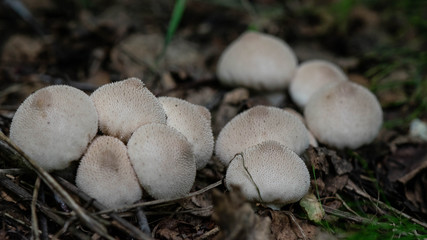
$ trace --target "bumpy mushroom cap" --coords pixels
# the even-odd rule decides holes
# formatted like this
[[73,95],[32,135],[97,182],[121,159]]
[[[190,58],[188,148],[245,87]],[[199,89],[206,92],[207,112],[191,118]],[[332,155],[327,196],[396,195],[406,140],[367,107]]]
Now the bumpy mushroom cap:
[[239,114],[226,124],[219,134],[216,143],[215,152],[223,164],[228,165],[229,161],[238,153],[249,147],[268,140],[275,140],[300,155],[309,145],[309,139],[307,130],[302,121],[292,114],[281,109],[273,107],[261,106],[257,106]]
[[279,90],[287,87],[295,73],[297,62],[296,57],[292,50],[285,42],[278,38],[270,35],[256,32],[245,32],[237,39],[230,44],[223,52],[219,60],[217,68],[217,76],[222,83],[228,85],[233,85],[242,86],[259,90]]
[[208,109],[202,106],[193,104],[181,99],[170,97],[160,97],[159,99],[167,115],[167,125],[175,128],[186,137],[188,141],[192,144],[196,162],[196,166],[198,170],[206,166],[207,163],[210,159],[213,153],[214,141],[211,125],[211,115]]
[[303,63],[298,67],[295,75],[290,84],[289,92],[291,97],[296,104],[301,108],[305,106],[311,96],[317,91],[328,84],[333,82],[344,81],[348,80],[348,79],[344,72],[336,65],[327,61],[323,60],[311,60]]
[[322,89],[311,97],[305,108],[304,113],[308,127],[319,142],[333,146],[340,149],[348,147],[354,149],[371,142],[377,135],[382,125],[382,109],[376,97],[367,89],[354,83],[347,81],[329,85]]
[[150,123],[166,123],[166,115],[160,103],[157,99],[144,85],[142,81],[136,78],[130,78],[123,81],[107,84],[99,88],[91,94],[91,98],[95,104],[99,117],[99,126],[101,131],[105,134],[116,137],[125,142],[127,142],[133,132],[140,126]]
[[307,192],[310,185],[310,176],[308,170],[303,161],[298,155],[288,148],[275,141],[267,141],[245,149],[242,153],[235,156],[228,167],[226,174],[225,181],[227,188],[231,190],[233,185],[239,186],[245,197],[249,200],[263,202],[279,208],[284,205],[299,201]]
[[125,205],[131,204],[141,198],[142,194],[142,190],[128,157],[126,145],[118,139],[110,136],[99,136],[90,145],[87,151],[83,157],[78,168],[76,176],[76,184],[78,188],[104,205],[109,208],[116,208]]
[[141,126],[133,134],[128,143],[128,153],[133,166],[139,180],[144,189],[153,197],[157,199],[169,199],[185,195],[190,191],[194,183],[196,174],[196,165],[191,144],[187,140],[184,135],[173,128],[164,124],[153,123]]
[[61,85],[56,85],[43,88],[30,95],[20,106],[13,117],[10,130],[10,139],[40,166],[47,171],[59,170],[67,167],[69,163],[80,158],[86,149],[89,142],[93,139],[97,132],[98,126],[98,119],[96,110],[93,103],[88,96],[84,92],[72,87]]

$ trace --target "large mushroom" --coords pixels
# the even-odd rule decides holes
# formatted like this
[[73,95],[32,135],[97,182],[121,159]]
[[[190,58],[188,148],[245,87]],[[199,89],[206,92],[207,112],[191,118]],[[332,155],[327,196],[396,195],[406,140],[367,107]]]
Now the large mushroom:
[[312,96],[305,107],[304,114],[309,129],[319,142],[333,146],[340,149],[347,148],[355,149],[374,140],[378,133],[382,125],[383,119],[383,115],[381,107],[376,97],[367,89],[355,83],[348,81],[342,81],[325,87]]
[[211,115],[208,109],[202,106],[193,104],[181,99],[170,97],[161,97],[158,98],[166,113],[167,117],[167,125],[173,127],[183,134],[192,145],[195,156],[196,164],[198,170],[203,168],[211,158],[214,145],[214,140],[211,125]]
[[226,85],[236,86],[242,86],[258,90],[280,90],[287,87],[295,73],[297,62],[296,57],[291,48],[282,40],[274,36],[257,32],[249,31],[244,33],[237,39],[230,44],[224,51],[220,57],[217,67],[217,76],[222,83]]
[[275,140],[300,155],[309,145],[309,141],[308,132],[302,121],[296,116],[279,108],[263,106],[256,106],[235,116],[231,121],[226,124],[219,134],[216,142],[215,153],[223,164],[228,165],[229,161],[238,153],[249,147],[268,140]]
[[151,124],[143,125],[134,132],[128,143],[128,153],[132,164],[139,180],[144,189],[153,197],[157,199],[168,199],[185,195],[190,191],[194,183],[196,174],[196,166],[192,146],[188,141],[185,136],[172,127],[163,124],[153,123]]
[[275,209],[287,204],[299,201],[308,191],[310,184],[310,176],[307,168],[304,162],[298,155],[288,148],[275,141],[266,141],[246,149],[242,152],[236,155],[230,163],[227,170],[225,180],[227,188],[231,190],[233,186],[239,186],[243,194],[248,200],[261,202],[266,204]]
[[78,188],[104,205],[109,208],[119,207],[123,205],[131,204],[140,199],[142,195],[142,190],[137,179],[129,159],[126,146],[123,142],[116,138],[109,136],[99,136],[91,143],[87,151],[83,157],[77,170],[76,179],[76,184]]
[[10,139],[18,146],[41,167],[48,171],[58,170],[66,168],[71,162],[80,158],[86,149],[90,141],[95,137],[98,127],[98,118],[96,110],[93,103],[87,94],[82,91],[75,88],[63,85],[44,87],[31,95],[20,105],[13,118],[10,129]]
[[92,93],[90,97],[95,104],[99,117],[99,125],[100,129],[104,134],[116,137],[125,142],[127,142],[133,132],[139,127],[145,124],[152,123],[166,123],[166,116],[161,104],[157,99],[144,85],[142,81],[136,78],[130,78],[125,80],[104,85]]

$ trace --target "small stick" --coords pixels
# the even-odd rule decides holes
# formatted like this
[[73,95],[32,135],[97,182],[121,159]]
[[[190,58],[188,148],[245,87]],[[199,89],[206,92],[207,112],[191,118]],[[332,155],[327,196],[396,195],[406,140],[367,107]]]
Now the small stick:
[[291,221],[295,224],[302,235],[302,238],[305,240],[307,240],[307,238],[304,232],[304,231],[300,225],[299,225],[294,216],[291,212],[287,211],[283,211],[284,213],[290,217]]
[[143,210],[143,207],[138,207],[137,210],[136,214],[141,231],[148,235],[151,235],[151,231],[149,226],[147,218]]
[[[44,240],[48,240],[49,236],[48,235],[48,230],[47,219],[45,215],[43,214],[42,214],[39,216],[41,228],[42,233],[41,238]],[[45,204],[45,190],[43,182],[40,187],[39,201],[41,201],[41,203]]]
[[185,196],[176,198],[168,199],[162,199],[145,202],[138,203],[131,205],[126,206],[116,209],[112,209],[104,210],[97,213],[99,214],[104,214],[114,212],[122,212],[135,208],[145,206],[157,205],[167,203],[176,202],[185,199],[193,197],[208,191],[222,184],[222,180],[220,180],[216,182],[207,186],[206,187],[194,192],[190,193]]
[[[115,220],[113,224],[119,228],[126,231],[128,234],[137,239],[148,240],[152,240],[152,238],[145,234],[140,230],[139,229],[122,218],[116,213],[112,212],[108,213],[108,214],[111,218]],[[106,207],[77,188],[77,187],[70,183],[66,180],[60,177],[56,176],[56,180],[70,191],[82,198],[84,201],[89,202],[96,208],[100,210],[105,209],[106,209]]]
[[33,238],[36,240],[40,240],[39,228],[36,210],[36,204],[40,187],[40,182],[41,182],[39,177],[37,177],[36,181],[34,186],[33,197],[31,204],[31,214],[32,226],[32,230]]
[[214,236],[219,233],[219,227],[217,226],[215,227],[209,231],[205,233],[196,239],[204,240],[202,239],[210,239]]
[[[7,189],[11,191],[25,201],[27,201],[31,200],[31,194],[21,187],[17,185],[12,181],[9,179],[5,177],[0,175],[0,184],[3,186]],[[53,213],[51,209],[43,203],[39,202],[37,202],[37,206],[39,207],[40,211],[59,225],[61,226],[65,224],[66,221],[61,217],[57,214]],[[78,239],[85,240],[90,240],[91,238],[78,230],[76,228],[72,227],[70,232]],[[4,215],[7,216],[7,214]]]
[[100,223],[97,219],[90,215],[81,207],[77,203],[56,181],[51,175],[38,165],[30,158],[17,146],[6,136],[0,130],[0,145],[8,154],[12,158],[24,163],[32,170],[53,190],[58,193],[67,204],[76,214],[83,223],[91,229],[103,237],[109,240],[114,240],[114,238],[108,234],[106,227]]
[[349,180],[347,185],[346,186],[347,189],[354,191],[361,196],[366,198],[370,200],[395,213],[404,217],[413,222],[422,226],[427,229],[427,223],[422,222],[419,220],[408,215],[403,212],[396,209],[391,206],[388,205],[383,202],[372,197],[367,193],[358,187],[353,181]]
[[10,169],[0,169],[0,175],[8,175],[8,174],[12,175],[16,175],[23,174],[25,171],[23,169],[17,168],[12,168]]

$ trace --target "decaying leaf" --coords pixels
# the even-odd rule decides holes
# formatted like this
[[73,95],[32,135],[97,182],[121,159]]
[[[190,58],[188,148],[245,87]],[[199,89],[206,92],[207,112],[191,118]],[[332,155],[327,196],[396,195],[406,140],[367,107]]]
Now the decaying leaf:
[[264,240],[273,239],[270,231],[271,219],[268,217],[262,217],[255,214],[250,204],[246,202],[240,191],[236,189],[231,192],[223,194],[217,190],[213,191],[214,207],[214,212],[212,216],[215,222],[219,225],[220,233],[215,239],[243,240]]
[[300,201],[300,204],[306,212],[309,219],[317,223],[321,221],[323,218],[325,214],[321,204],[313,193],[309,193],[303,197]]

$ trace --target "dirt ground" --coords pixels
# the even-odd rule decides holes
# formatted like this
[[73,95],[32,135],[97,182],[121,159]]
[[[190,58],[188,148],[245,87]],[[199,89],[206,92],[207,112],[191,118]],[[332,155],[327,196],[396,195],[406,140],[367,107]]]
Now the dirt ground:
[[[17,153],[9,153],[5,138],[1,141],[0,164],[0,239],[30,239],[38,234],[40,239],[164,239],[361,239],[427,239],[427,3],[423,1],[374,1],[330,0],[314,1],[238,0],[186,1],[184,13],[169,44],[164,49],[175,1],[101,1],[3,0],[0,7],[0,129],[7,137],[12,118],[19,105],[34,91],[49,85],[64,84],[78,88],[89,94],[102,85],[132,77],[139,77],[154,95],[177,97],[206,107],[211,111],[213,132],[216,137],[225,124],[240,112],[258,105],[266,105],[299,110],[286,91],[272,93],[222,85],[216,77],[216,66],[222,51],[243,32],[252,29],[279,37],[292,47],[300,63],[312,59],[327,59],[342,68],[350,80],[368,88],[377,96],[384,113],[384,124],[374,142],[354,150],[340,150],[324,145],[309,148],[304,155],[310,167],[311,185],[310,205],[320,217],[319,221],[313,220],[309,209],[295,202],[276,211],[261,204],[247,202],[238,191],[228,191],[222,182],[226,169],[214,155],[205,168],[199,170],[190,195],[171,201],[154,200],[145,193],[141,205],[118,212],[103,212],[74,187],[75,168],[68,176],[61,178],[54,172],[55,179],[71,196],[101,227],[97,230],[71,207],[57,202],[57,191],[31,171],[24,171]],[[147,227],[141,214],[147,217],[150,234],[141,235],[139,228]],[[40,191],[38,199],[32,195]]]

